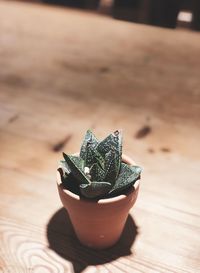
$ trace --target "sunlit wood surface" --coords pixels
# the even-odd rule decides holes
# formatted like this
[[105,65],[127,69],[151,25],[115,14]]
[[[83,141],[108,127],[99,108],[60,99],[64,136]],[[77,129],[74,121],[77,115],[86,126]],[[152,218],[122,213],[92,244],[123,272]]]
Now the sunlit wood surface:
[[[0,272],[7,273],[88,272],[180,273],[200,273],[200,98],[200,35],[194,32],[166,30],[117,21],[106,17],[85,12],[21,2],[1,1],[0,6]],[[77,242],[67,215],[61,207],[55,183],[57,162],[61,157],[61,152],[75,153],[78,149],[86,128],[93,128],[99,138],[118,128],[124,128],[124,152],[129,155],[144,168],[139,197],[135,207],[131,211],[124,233],[119,243],[111,250],[96,252],[85,248]]]

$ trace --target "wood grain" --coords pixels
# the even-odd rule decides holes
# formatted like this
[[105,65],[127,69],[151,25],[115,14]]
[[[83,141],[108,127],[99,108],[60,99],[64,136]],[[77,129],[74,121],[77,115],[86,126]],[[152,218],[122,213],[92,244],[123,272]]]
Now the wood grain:
[[[200,37],[197,33],[167,30],[122,22],[94,14],[68,9],[55,8],[51,6],[10,1],[0,1],[0,204],[0,273],[90,272],[179,273],[200,273],[200,182],[199,120],[200,112],[200,58]],[[110,250],[95,252],[80,245],[75,236],[66,212],[62,210],[55,183],[56,169],[62,150],[71,154],[77,151],[84,133],[87,128],[93,128],[100,139],[116,128],[124,128],[124,152],[133,157],[136,162],[144,168],[140,193],[136,206],[130,212],[129,221],[120,242]]]

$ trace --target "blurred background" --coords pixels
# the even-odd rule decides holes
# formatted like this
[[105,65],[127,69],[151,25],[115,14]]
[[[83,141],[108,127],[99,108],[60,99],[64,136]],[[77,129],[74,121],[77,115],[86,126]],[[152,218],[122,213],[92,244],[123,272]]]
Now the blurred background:
[[[60,0],[22,1],[0,0],[0,230],[1,234],[0,253],[0,267],[6,272],[32,272],[40,267],[42,272],[73,272],[70,266],[72,260],[78,272],[87,267],[87,255],[93,255],[95,261],[96,254],[84,250],[74,242],[70,235],[60,232],[56,225],[51,232],[61,239],[55,249],[62,249],[65,259],[61,258],[55,250],[50,248],[46,232],[51,217],[59,211],[61,204],[56,191],[55,180],[58,163],[62,156],[62,152],[71,153],[77,152],[87,128],[91,128],[100,140],[117,129],[123,129],[124,139],[123,151],[144,168],[140,193],[136,206],[131,214],[138,228],[138,234],[129,256],[105,265],[105,253],[99,256],[101,266],[93,268],[90,272],[131,272],[183,272],[197,272],[199,267],[199,231],[200,151],[199,146],[200,132],[199,128],[200,108],[200,11],[200,1],[174,0]],[[64,241],[64,236],[68,236],[68,242]]]
[[116,19],[124,20],[133,22],[138,23],[148,24],[156,26],[171,28],[183,27],[195,30],[200,30],[200,2],[197,0],[26,0],[24,1],[41,2],[49,4],[59,5],[82,9],[86,10],[90,10],[102,14],[108,15]]

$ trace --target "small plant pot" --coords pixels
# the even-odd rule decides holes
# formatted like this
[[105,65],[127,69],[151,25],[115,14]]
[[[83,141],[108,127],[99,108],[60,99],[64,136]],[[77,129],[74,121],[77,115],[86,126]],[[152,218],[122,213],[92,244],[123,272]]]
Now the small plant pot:
[[[64,188],[61,182],[60,174],[58,171],[57,176],[57,184],[60,197],[63,205],[66,209],[68,213],[76,234],[79,240],[83,245],[96,249],[104,249],[113,246],[119,239],[121,235],[127,219],[129,211],[136,201],[139,189],[139,180],[129,189],[122,194],[118,196],[105,199],[95,200],[89,200],[81,197]],[[122,161],[130,165],[136,165],[128,156],[122,155]]]

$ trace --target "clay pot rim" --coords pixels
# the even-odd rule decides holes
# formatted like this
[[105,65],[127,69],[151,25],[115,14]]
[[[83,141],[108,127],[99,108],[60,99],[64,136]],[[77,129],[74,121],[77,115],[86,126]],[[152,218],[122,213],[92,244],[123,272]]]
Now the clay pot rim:
[[[61,176],[59,171],[57,171],[57,183],[58,187],[62,190],[62,192],[71,197],[71,198],[75,200],[84,202],[89,203],[94,203],[103,204],[117,202],[126,198],[127,198],[128,195],[137,190],[140,184],[140,179],[136,181],[134,185],[127,191],[123,194],[118,195],[118,196],[101,199],[97,200],[99,201],[87,199],[83,199],[78,195],[68,190],[63,188],[61,180]],[[128,156],[124,154],[122,154],[122,161],[130,165],[136,165],[136,163]]]

